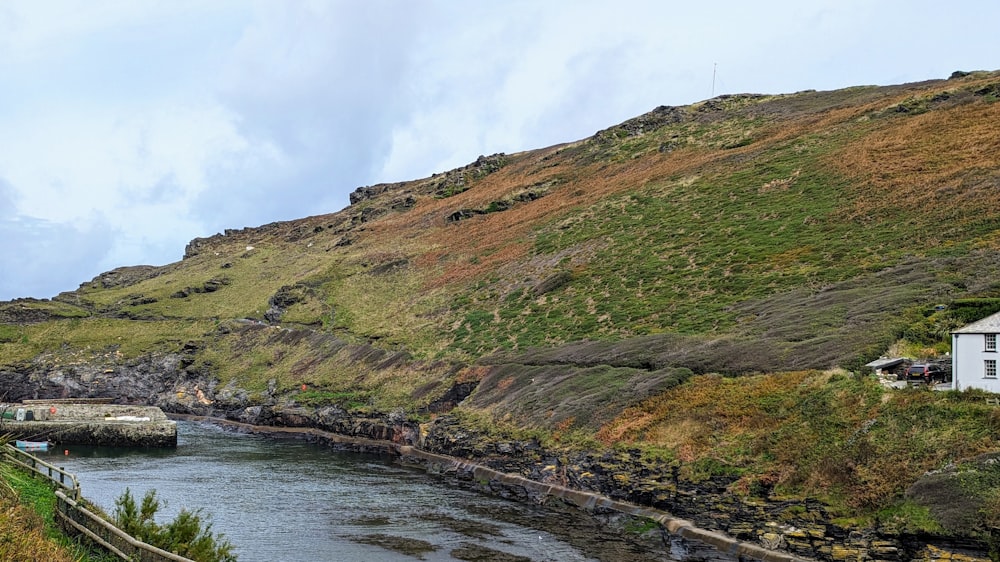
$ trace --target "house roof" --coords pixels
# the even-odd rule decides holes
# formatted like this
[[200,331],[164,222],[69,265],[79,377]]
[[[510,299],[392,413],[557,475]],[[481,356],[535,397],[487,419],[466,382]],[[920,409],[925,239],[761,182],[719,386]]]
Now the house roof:
[[973,333],[1000,333],[1000,312],[994,314],[972,323],[953,331],[952,334]]
[[902,363],[908,359],[905,358],[881,358],[866,364],[866,366],[876,369],[881,369],[891,367]]

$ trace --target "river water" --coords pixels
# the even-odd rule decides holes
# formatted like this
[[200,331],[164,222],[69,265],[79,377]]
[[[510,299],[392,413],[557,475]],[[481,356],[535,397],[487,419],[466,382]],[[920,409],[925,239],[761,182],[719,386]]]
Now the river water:
[[177,449],[122,449],[78,446],[57,447],[47,460],[78,476],[84,496],[112,514],[115,501],[128,487],[137,501],[151,488],[166,505],[157,516],[161,523],[172,519],[180,509],[200,510],[211,519],[213,533],[223,533],[241,562],[354,561],[376,562],[405,560],[564,561],[724,560],[716,550],[657,533],[643,538],[614,532],[578,511],[556,513],[539,506],[505,500],[458,488],[421,471],[394,464],[389,456],[353,454],[296,439],[240,433],[211,424],[179,421]]

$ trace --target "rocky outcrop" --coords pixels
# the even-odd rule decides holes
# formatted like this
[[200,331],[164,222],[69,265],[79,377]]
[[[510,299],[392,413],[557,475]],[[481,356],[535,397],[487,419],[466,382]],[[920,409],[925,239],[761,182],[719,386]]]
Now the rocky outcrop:
[[446,218],[447,222],[452,223],[478,216],[510,210],[520,204],[535,201],[546,196],[551,188],[556,182],[549,181],[536,184],[530,187],[516,190],[503,199],[492,201],[484,207],[478,208],[463,208],[449,214]]
[[[381,211],[409,209],[416,201],[411,193],[404,190],[417,189],[419,193],[439,197],[447,197],[465,191],[476,181],[504,167],[509,160],[503,152],[488,156],[480,156],[473,162],[465,166],[440,174],[433,175],[430,179],[415,185],[414,182],[386,183],[360,187],[350,194],[350,202],[352,206],[381,197],[385,194],[390,194],[395,197]],[[370,215],[376,211],[369,211],[369,217],[361,216],[359,222],[366,222],[374,217]]]
[[335,213],[290,221],[279,221],[258,226],[239,229],[226,229],[221,233],[206,237],[195,238],[186,245],[183,258],[188,259],[210,251],[221,253],[227,244],[231,244],[236,248],[251,246],[270,239],[279,239],[289,242],[299,241],[327,231],[343,233],[351,219],[343,213]]
[[270,297],[268,303],[269,307],[264,316],[266,321],[273,324],[279,323],[284,312],[290,307],[307,299],[313,292],[310,288],[300,284],[294,285],[287,285],[280,287],[276,293]]
[[213,277],[199,286],[191,286],[181,289],[170,295],[170,298],[186,298],[193,294],[211,293],[217,291],[221,288],[230,284],[230,279],[226,277]]
[[45,302],[45,300],[32,298],[21,298],[10,301],[0,303],[0,323],[20,325],[38,323],[60,317],[43,306],[37,306]]
[[599,131],[592,137],[597,144],[610,144],[624,138],[636,137],[656,130],[667,125],[681,123],[688,117],[684,108],[669,106],[660,106],[647,113],[623,122],[618,125]]
[[122,267],[100,274],[89,282],[82,285],[82,287],[101,288],[109,288],[128,287],[149,279],[154,278],[162,274],[168,268],[146,265]]
[[59,360],[50,355],[42,355],[30,363],[4,367],[0,372],[0,379],[3,383],[8,401],[78,398],[110,398],[121,404],[137,404],[158,406],[167,411],[182,410],[197,401],[198,392],[204,394],[202,388],[210,392],[214,389],[214,382],[186,370],[191,363],[195,347],[187,346],[180,353],[152,354],[129,360],[120,359],[113,350],[97,355],[91,361],[79,363]]
[[433,195],[437,197],[449,197],[465,191],[470,188],[473,182],[497,171],[506,165],[508,161],[505,153],[499,153],[488,156],[479,156],[476,161],[464,167],[435,176],[432,186]]
[[349,196],[350,205],[355,205],[363,201],[373,199],[385,193],[397,191],[402,189],[411,182],[399,182],[395,183],[383,183],[370,186],[357,187]]

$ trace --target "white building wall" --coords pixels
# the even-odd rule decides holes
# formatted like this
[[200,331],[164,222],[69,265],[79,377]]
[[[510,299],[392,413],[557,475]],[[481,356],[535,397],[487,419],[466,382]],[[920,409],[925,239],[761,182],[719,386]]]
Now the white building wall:
[[970,388],[978,388],[995,393],[1000,392],[1000,377],[990,378],[985,378],[985,361],[990,360],[997,361],[999,374],[1000,372],[1000,351],[985,351],[985,334],[979,333],[952,333],[953,388],[957,390],[964,390]]

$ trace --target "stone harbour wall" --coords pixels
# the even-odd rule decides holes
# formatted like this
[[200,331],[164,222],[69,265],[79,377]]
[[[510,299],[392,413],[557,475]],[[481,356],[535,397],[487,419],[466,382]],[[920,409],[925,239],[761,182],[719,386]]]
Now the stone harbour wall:
[[16,415],[17,410],[31,411],[31,421],[20,421],[6,417],[0,421],[0,431],[7,432],[19,439],[34,441],[47,441],[63,445],[77,444],[86,445],[132,447],[175,447],[177,443],[176,423],[168,419],[160,408],[151,406],[47,403],[9,404],[0,406],[0,411]]

